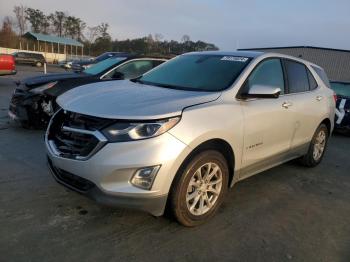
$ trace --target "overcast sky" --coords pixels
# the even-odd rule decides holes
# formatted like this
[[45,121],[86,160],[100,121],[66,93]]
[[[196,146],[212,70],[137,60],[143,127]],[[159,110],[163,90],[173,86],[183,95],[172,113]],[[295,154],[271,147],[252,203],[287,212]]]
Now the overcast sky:
[[121,39],[141,37],[149,34],[161,33],[165,39],[181,40],[182,35],[187,34],[194,40],[201,40],[214,43],[222,50],[233,50],[237,47],[242,48],[281,46],[306,45],[345,49],[350,49],[350,0],[344,0],[217,0],[98,0],[58,0],[54,1],[46,0],[28,0],[16,1],[0,0],[0,18],[9,15],[13,16],[13,5],[22,4],[28,7],[40,9],[48,14],[57,10],[79,17],[91,27],[102,22],[107,22],[110,26],[110,32],[113,38]]

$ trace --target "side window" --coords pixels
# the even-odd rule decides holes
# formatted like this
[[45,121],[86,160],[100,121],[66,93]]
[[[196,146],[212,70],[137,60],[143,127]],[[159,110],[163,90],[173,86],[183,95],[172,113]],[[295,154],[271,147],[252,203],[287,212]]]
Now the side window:
[[324,70],[321,68],[313,66],[311,66],[316,72],[319,77],[321,78],[324,83],[329,88],[331,88],[331,86],[328,78]]
[[153,67],[156,67],[161,64],[165,62],[166,61],[158,60],[153,60]]
[[311,72],[307,69],[308,76],[309,82],[310,90],[313,90],[317,88],[318,86],[317,82],[316,81]]
[[285,60],[285,65],[286,69],[289,92],[290,93],[295,93],[304,92],[309,90],[309,83],[308,76],[305,65],[304,65],[300,63],[288,60]]
[[264,61],[257,66],[249,77],[248,80],[248,88],[249,88],[254,85],[262,85],[266,86],[277,87],[281,89],[281,94],[284,94],[284,81],[283,72],[280,59],[269,59],[265,61]]
[[135,78],[142,75],[143,74],[153,68],[153,61],[151,60],[135,60],[137,61],[132,61],[118,67],[114,70],[109,73],[103,78],[106,79],[114,79],[112,78],[121,79],[130,79]]

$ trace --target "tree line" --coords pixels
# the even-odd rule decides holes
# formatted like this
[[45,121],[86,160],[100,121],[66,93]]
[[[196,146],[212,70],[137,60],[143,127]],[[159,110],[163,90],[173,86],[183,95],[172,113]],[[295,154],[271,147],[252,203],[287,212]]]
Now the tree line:
[[69,14],[63,11],[56,11],[47,15],[41,10],[23,6],[24,5],[16,5],[13,9],[14,16],[6,16],[3,20],[2,27],[0,31],[0,47],[18,48],[22,47],[24,42],[26,42],[27,47],[31,48],[27,41],[21,37],[28,31],[36,33],[40,33],[72,38],[77,40],[84,44],[85,50],[85,54],[95,56],[107,51],[113,51],[128,52],[142,54],[158,54],[165,55],[178,54],[193,51],[218,50],[218,48],[213,44],[202,41],[192,41],[189,35],[184,35],[179,42],[174,40],[169,41],[164,39],[163,35],[158,33],[134,39],[118,40],[112,38],[109,32],[109,23],[103,22],[96,26],[89,26],[80,18]]

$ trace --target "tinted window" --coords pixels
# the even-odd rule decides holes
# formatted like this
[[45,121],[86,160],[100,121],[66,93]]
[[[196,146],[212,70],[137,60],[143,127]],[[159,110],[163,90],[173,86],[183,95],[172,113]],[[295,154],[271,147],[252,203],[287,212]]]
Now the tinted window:
[[285,61],[285,62],[287,77],[289,92],[289,93],[293,93],[304,92],[309,90],[309,84],[308,75],[306,69],[306,68],[303,64],[295,62],[288,60]]
[[106,59],[98,63],[94,64],[90,67],[84,70],[83,72],[89,74],[96,75],[101,73],[113,66],[116,65],[127,58],[123,57],[111,57],[113,58]]
[[309,70],[307,69],[308,76],[309,82],[310,90],[313,90],[317,88],[318,86],[318,85],[315,79]]
[[122,65],[109,73],[103,78],[107,79],[109,78],[130,79],[135,78],[140,76],[146,72],[153,68],[153,61],[151,60],[135,60],[137,61],[132,61]]
[[158,60],[154,60],[153,63],[154,68],[155,67],[165,62],[166,61]]
[[170,88],[186,90],[211,91],[218,91],[228,88],[234,81],[249,62],[251,59],[244,57],[240,57],[219,55],[197,54],[192,54],[188,55],[182,55],[170,60],[141,77],[138,81],[148,84]]
[[102,61],[109,58],[113,57],[113,54],[111,53],[105,53],[95,58],[95,61],[98,62]]
[[322,80],[327,87],[331,88],[331,86],[328,78],[324,70],[323,69],[318,67],[312,66],[312,67],[316,72],[318,75]]
[[280,59],[271,59],[264,61],[257,66],[249,77],[248,80],[248,88],[249,88],[254,85],[266,86],[280,88],[281,90],[281,94],[285,93],[284,92],[284,81],[283,72],[281,64]]

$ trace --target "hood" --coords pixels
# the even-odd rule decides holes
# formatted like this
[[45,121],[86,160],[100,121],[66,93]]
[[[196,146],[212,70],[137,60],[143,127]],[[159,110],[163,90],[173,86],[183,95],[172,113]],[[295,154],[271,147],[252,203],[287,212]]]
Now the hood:
[[94,83],[78,87],[69,91],[58,97],[56,101],[63,109],[83,114],[99,117],[115,119],[123,119],[144,120],[157,119],[175,116],[181,114],[183,109],[187,107],[216,100],[220,96],[221,92],[201,92],[177,90],[135,83],[128,80],[117,81],[113,81]]
[[69,79],[78,78],[89,76],[87,74],[67,73],[52,73],[54,74],[49,74],[37,76],[25,79],[24,82],[25,85],[29,88],[33,88],[37,86],[42,85],[47,83],[65,79]]

